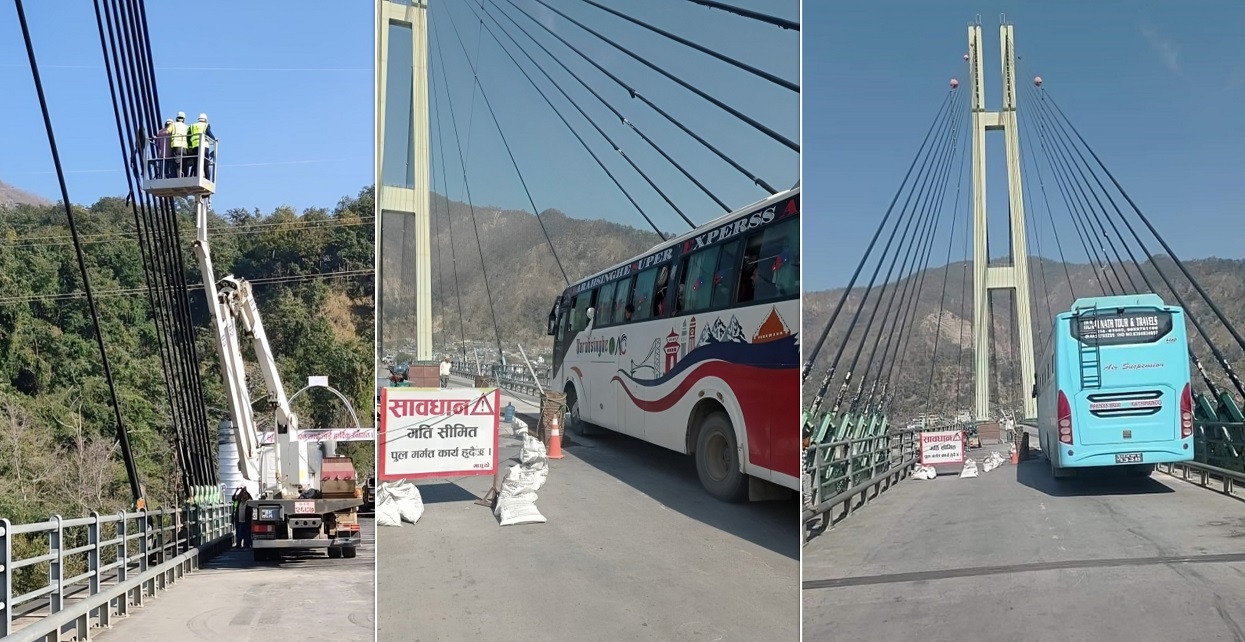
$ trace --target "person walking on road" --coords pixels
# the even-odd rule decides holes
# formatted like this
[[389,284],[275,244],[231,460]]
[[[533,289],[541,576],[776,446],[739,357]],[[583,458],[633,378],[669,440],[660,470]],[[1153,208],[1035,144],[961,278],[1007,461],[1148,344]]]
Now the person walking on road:
[[448,388],[452,365],[449,357],[445,356],[440,366],[440,382],[443,389]]
[[232,498],[236,537],[235,547],[241,549],[250,547],[250,518],[247,502],[252,498],[245,486],[240,486],[235,492]]

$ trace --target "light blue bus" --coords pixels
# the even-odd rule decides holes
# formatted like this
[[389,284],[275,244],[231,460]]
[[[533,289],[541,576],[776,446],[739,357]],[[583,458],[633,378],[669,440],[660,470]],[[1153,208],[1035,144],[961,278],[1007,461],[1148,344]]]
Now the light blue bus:
[[1053,478],[1067,478],[1078,468],[1122,466],[1142,476],[1151,474],[1156,463],[1190,461],[1194,455],[1189,350],[1183,309],[1167,305],[1155,294],[1077,298],[1070,311],[1058,314],[1037,367],[1034,395],[1037,399],[1040,447],[1049,461]]

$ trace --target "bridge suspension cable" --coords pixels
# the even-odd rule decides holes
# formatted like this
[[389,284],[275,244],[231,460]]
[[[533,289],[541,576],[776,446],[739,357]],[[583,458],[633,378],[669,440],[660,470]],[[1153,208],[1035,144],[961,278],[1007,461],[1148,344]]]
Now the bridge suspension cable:
[[[518,11],[566,47],[613,81],[632,98],[644,104],[690,137],[695,141],[743,175],[770,194],[777,194],[778,190],[739,163],[695,132],[691,131],[686,125],[650,100],[642,93],[602,66],[594,58],[570,43],[542,21],[517,5],[511,0],[505,0]],[[494,0],[487,0],[503,15],[534,41],[535,37],[522,27]],[[553,52],[548,54],[553,57]]]
[[67,186],[35,52],[22,0],[15,0],[16,8],[47,135],[69,228],[74,240],[75,253],[81,276],[97,345],[99,349],[103,373],[108,385],[117,434],[133,498],[136,503],[142,498],[141,482],[133,457],[128,431],[121,413],[114,380],[105,344],[98,312],[91,289],[89,273],[86,266],[85,257],[78,235],[78,230]]
[[443,87],[446,91],[446,98],[449,105],[451,120],[461,166],[465,193],[468,199],[468,205],[480,258],[485,291],[500,357],[504,359],[504,353],[488,276],[482,243],[479,237],[479,228],[471,195],[467,169],[462,140],[459,135],[452,97],[449,91],[443,50],[440,45],[441,41],[435,21],[430,21],[433,27],[433,37],[437,40],[438,46],[436,50],[442,73],[441,76]]
[[[482,97],[514,167],[538,223],[547,242],[556,264],[565,282],[569,285],[569,279],[553,245],[543,221],[540,217],[540,211],[535,204],[518,163],[512,151],[485,91],[476,68],[476,64],[472,62],[460,35],[451,13],[447,11],[446,14],[450,21],[465,58],[473,73],[474,82]],[[482,31],[486,26],[481,18],[480,24]],[[480,55],[477,50],[477,62]],[[478,42],[483,40],[478,38]]]
[[778,26],[784,29],[788,29],[800,31],[800,23],[767,15],[755,11],[744,9],[725,3],[712,0],[688,0],[691,2],[708,7],[722,10],[751,19]]
[[[1117,261],[1132,288],[1127,288],[1112,265],[1111,270],[1116,279],[1114,284],[1106,277],[1106,269],[1099,263],[1101,289],[1115,294],[1140,291],[1128,268],[1130,262],[1145,288],[1154,292],[1160,291],[1147,274],[1116,222],[1120,222],[1147,259],[1155,275],[1159,277],[1178,305],[1186,310],[1186,317],[1236,390],[1245,398],[1245,388],[1223,351],[1215,343],[1196,311],[1191,308],[1117,203],[1085,155],[1083,148],[1095,159],[1103,172],[1107,172],[1105,166],[1072,125],[1045,90],[1029,87],[1025,97],[1033,107],[1031,118],[1042,133],[1049,132],[1050,144],[1042,146],[1047,162],[1067,185],[1064,189],[1070,193],[1073,182],[1081,195],[1082,211],[1095,208],[1089,202],[1091,197],[1101,215],[1098,220],[1106,222],[1124,247],[1130,261],[1126,264],[1116,250]],[[1221,390],[1206,371],[1199,356],[1190,347],[1190,358],[1207,388],[1217,398]],[[1198,283],[1195,287],[1213,312],[1218,308]],[[1151,225],[1150,231],[1167,249],[1171,250]],[[1099,230],[1110,245],[1115,245],[1102,226]],[[1117,191],[1131,202],[1118,182],[1114,182]],[[1098,194],[1105,197],[1111,208],[1107,208]],[[1186,275],[1193,284],[1196,280],[1186,270]],[[1220,321],[1230,328],[1231,324],[1220,316]],[[1082,216],[1082,224],[1088,224],[1088,216]],[[1071,214],[1075,208],[1070,203],[1067,208]]]
[[[662,232],[630,195],[565,118],[562,113],[521,66],[501,41],[484,22],[482,17],[476,14],[480,22],[523,75],[590,155],[624,193],[658,235],[665,239],[666,235]],[[550,76],[555,87],[596,130],[619,155],[664,199],[691,228],[695,225],[653,181],[609,136]],[[569,285],[569,280],[563,270],[564,279]],[[467,6],[475,13],[475,8],[468,4]],[[537,67],[544,73],[543,68]],[[477,76],[476,83],[480,82]],[[553,246],[550,240],[551,251]]]
[[[461,288],[458,274],[453,231],[453,219],[449,200],[448,175],[446,167],[443,136],[438,135],[437,139],[438,145],[445,205],[445,214],[448,226],[451,269],[454,280],[455,294],[459,316],[460,336],[463,357],[466,358],[465,316],[463,310]],[[439,100],[435,82],[430,82],[429,86],[433,96],[432,107],[438,132],[444,131],[441,126]]]
[[[664,149],[646,135],[609,102],[596,91],[579,75],[519,26],[519,29],[523,32],[555,62],[586,89],[622,123],[635,133],[652,148],[727,212],[731,211],[730,207],[706,187],[685,168],[668,154]],[[606,138],[619,154],[626,156],[618,146],[614,144],[601,129],[575,102],[523,46],[519,44],[503,25],[482,4],[478,3],[480,7],[480,12],[490,17],[497,26],[507,37],[524,55],[559,91],[568,101],[572,102],[584,117],[593,123],[594,127]],[[561,118],[561,114],[543,92],[523,69],[493,32],[491,28],[487,30],[498,44],[535,88]],[[662,193],[662,197],[667,200],[689,226],[695,227],[695,224]],[[581,143],[587,150],[587,145],[580,139]],[[635,166],[631,159],[627,158],[628,162]],[[595,161],[596,156],[588,149]],[[572,133],[579,137],[575,131],[571,129]],[[564,117],[562,122],[566,123]],[[570,128],[568,122],[566,127]]]
[[141,172],[136,161],[148,133],[159,128],[160,110],[144,4],[127,0],[95,0],[96,20],[106,69],[129,191],[128,201],[134,214],[153,316],[160,344],[176,438],[183,457],[184,479],[192,487],[215,487],[218,478],[206,432],[208,423],[188,295],[188,285],[174,204],[171,198],[155,198],[141,190]]
[[[856,282],[869,259],[878,240],[887,226],[895,206],[903,194],[914,171],[920,162],[922,175],[932,157],[930,143],[936,130],[947,127],[950,120],[953,91],[947,94],[908,169],[886,212],[882,218],[862,257],[808,356],[802,369],[801,382],[806,381],[818,357],[848,298],[854,291]],[[809,407],[809,415],[817,414],[845,348],[845,343],[841,343],[829,366]],[[846,331],[850,335],[867,301],[881,266],[879,261],[864,292]],[[882,252],[883,256],[887,254],[898,229],[897,224],[892,230]]]
[[713,57],[791,91],[799,93],[799,85],[715,51],[662,29],[591,0],[579,0],[581,1],[667,38]]
[[599,32],[568,16],[559,10],[551,6],[544,0],[533,0],[575,25],[588,32],[642,64],[740,120],[760,132],[798,153],[801,147],[795,142],[745,114],[653,63],[644,57],[621,45]]

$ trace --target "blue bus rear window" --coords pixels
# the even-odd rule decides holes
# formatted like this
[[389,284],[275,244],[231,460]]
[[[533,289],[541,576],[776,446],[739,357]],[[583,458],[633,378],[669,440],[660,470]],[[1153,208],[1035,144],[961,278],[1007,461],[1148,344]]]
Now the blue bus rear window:
[[1073,317],[1070,327],[1072,336],[1083,343],[1103,346],[1148,344],[1158,342],[1171,332],[1173,328],[1172,312],[1152,309],[1138,310],[1126,310],[1100,310]]

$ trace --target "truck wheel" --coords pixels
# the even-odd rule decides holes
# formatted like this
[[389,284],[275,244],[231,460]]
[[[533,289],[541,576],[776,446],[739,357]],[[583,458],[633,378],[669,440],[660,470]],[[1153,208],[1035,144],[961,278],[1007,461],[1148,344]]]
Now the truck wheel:
[[745,498],[748,486],[746,477],[740,469],[738,446],[733,428],[727,416],[721,412],[714,412],[704,419],[701,424],[696,446],[695,455],[696,468],[702,485],[709,494],[721,500],[729,502],[739,502]]
[[338,547],[330,547],[327,549],[328,557],[334,559],[341,558],[343,554],[342,548]]
[[352,546],[342,548],[342,552],[343,556],[347,559],[352,559],[356,558],[357,554],[357,548]]

